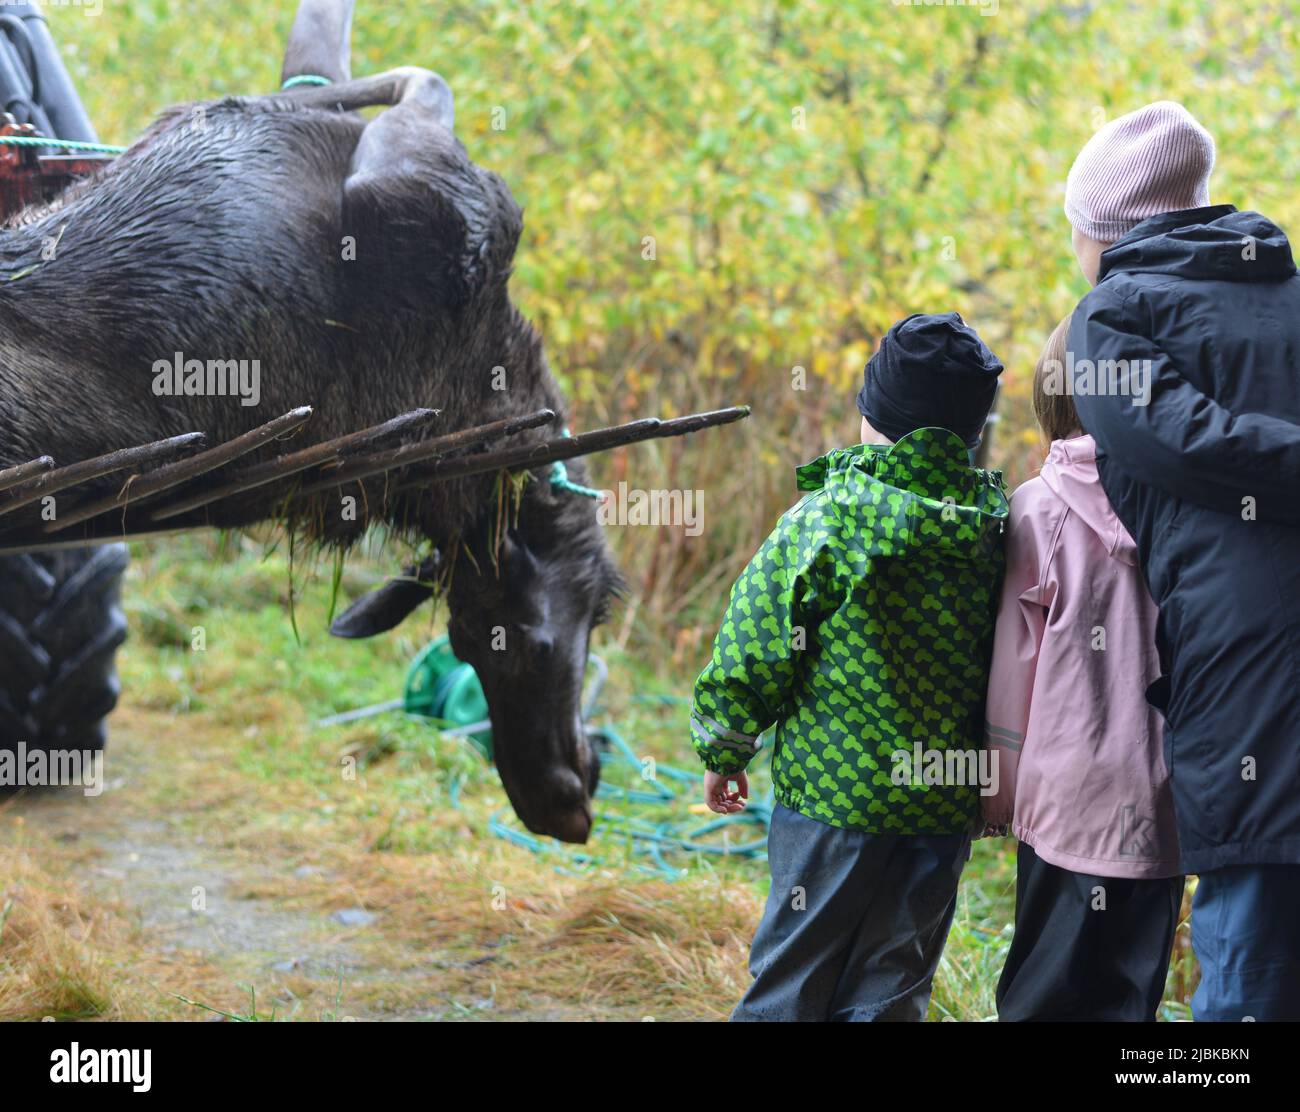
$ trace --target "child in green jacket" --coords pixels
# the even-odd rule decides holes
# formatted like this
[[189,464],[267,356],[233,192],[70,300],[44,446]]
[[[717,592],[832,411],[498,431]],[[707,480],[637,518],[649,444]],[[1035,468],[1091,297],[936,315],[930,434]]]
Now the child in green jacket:
[[770,895],[751,950],[752,983],[733,1020],[921,1020],[955,906],[956,889],[983,791],[996,790],[996,771],[981,754],[984,704],[1008,506],[1000,474],[971,467],[969,452],[979,441],[1003,366],[956,313],[911,316],[892,328],[867,366],[859,399],[863,444],[837,450],[797,470],[804,498],[784,515],[736,583],[709,662],[696,682],[691,725],[695,748],[706,767],[705,796],[712,811],[740,811],[749,792],[744,770],[759,748],[759,735],[774,725],[772,769],[776,801],[769,837]]

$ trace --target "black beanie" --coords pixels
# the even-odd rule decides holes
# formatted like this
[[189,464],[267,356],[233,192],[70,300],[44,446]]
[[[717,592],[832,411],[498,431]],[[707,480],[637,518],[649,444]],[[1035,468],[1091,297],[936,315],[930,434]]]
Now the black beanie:
[[998,378],[1004,366],[956,312],[941,314],[915,314],[892,326],[864,369],[864,383],[857,399],[859,411],[875,429],[894,442],[919,428],[936,427],[952,430],[972,449],[977,445],[995,396]]

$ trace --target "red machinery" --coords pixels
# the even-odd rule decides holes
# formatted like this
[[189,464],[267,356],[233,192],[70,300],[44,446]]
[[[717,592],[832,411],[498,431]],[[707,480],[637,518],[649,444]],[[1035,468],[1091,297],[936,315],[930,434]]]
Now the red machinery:
[[[48,148],[0,143],[0,220],[7,219],[27,206],[50,200],[61,192],[75,179],[96,172],[113,159],[110,155],[83,153],[61,154],[48,153]],[[0,138],[8,136],[35,138],[38,134],[33,124],[18,124],[12,115],[6,113],[0,121]]]

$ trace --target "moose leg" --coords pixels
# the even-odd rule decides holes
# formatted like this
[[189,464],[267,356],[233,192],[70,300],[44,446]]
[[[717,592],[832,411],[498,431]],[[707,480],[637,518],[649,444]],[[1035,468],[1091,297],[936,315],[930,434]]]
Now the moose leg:
[[334,83],[350,81],[351,30],[354,0],[302,0],[288,40],[282,74],[282,83],[301,76],[323,77]]
[[[299,87],[272,94],[270,99],[291,103],[297,106],[327,110],[352,111],[374,106],[414,105],[413,112],[451,131],[454,120],[454,98],[445,80],[434,72],[418,67],[402,67],[384,73],[332,86]],[[382,115],[368,127],[382,120]]]

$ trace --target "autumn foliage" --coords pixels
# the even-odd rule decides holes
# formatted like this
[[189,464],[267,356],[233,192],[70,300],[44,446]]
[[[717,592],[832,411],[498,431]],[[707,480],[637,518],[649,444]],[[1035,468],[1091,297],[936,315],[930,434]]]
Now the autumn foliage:
[[[474,159],[504,176],[525,208],[527,227],[516,264],[515,295],[545,333],[552,363],[570,391],[575,427],[742,402],[755,406],[746,425],[681,442],[642,446],[596,463],[597,485],[702,489],[706,528],[697,538],[673,529],[612,531],[635,588],[625,633],[644,625],[685,630],[679,651],[689,656],[735,571],[794,495],[791,465],[856,436],[852,396],[864,362],[888,324],[914,311],[960,310],[1008,365],[994,460],[1016,482],[1031,474],[1039,456],[1028,408],[1029,376],[1041,341],[1083,293],[1061,207],[1064,178],[1076,149],[1106,120],[1154,99],[1179,99],[1214,132],[1220,149],[1212,197],[1266,212],[1286,228],[1297,217],[1295,115],[1300,18],[1287,0],[1099,0],[1068,4],[1038,0],[953,4],[873,0],[562,0],[358,0],[355,68],[359,73],[412,62],[441,70],[457,94],[458,131]],[[51,8],[54,31],[105,138],[125,142],[165,103],[273,88],[293,3],[238,0],[183,5],[137,0],[90,19],[75,8]]]

